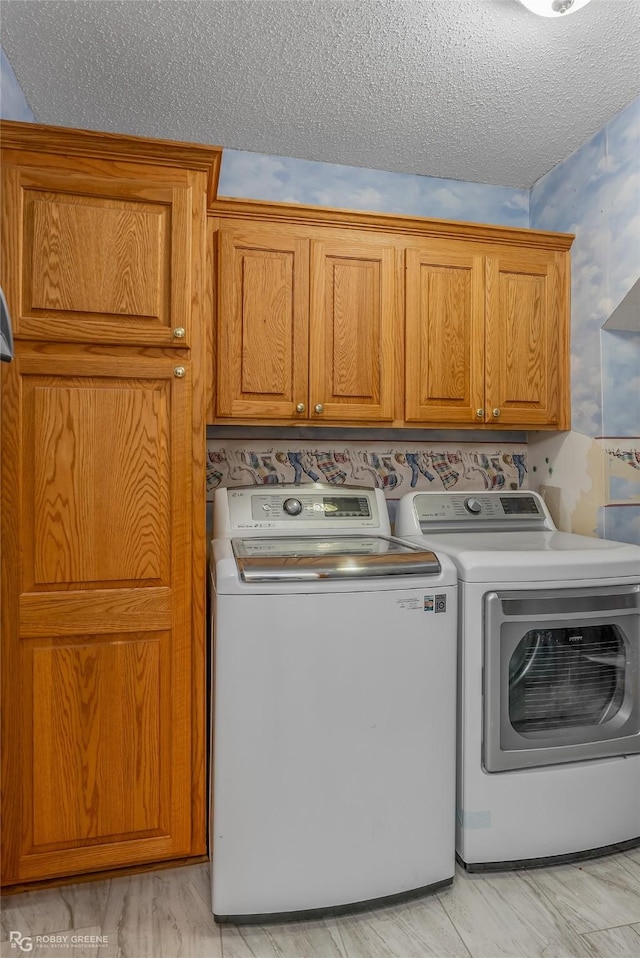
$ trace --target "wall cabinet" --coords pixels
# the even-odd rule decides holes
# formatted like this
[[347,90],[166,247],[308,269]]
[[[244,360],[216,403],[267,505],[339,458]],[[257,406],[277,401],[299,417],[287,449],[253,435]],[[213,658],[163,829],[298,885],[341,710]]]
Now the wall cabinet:
[[405,417],[408,422],[438,421],[442,423],[485,422],[485,415],[478,415],[478,410],[484,406],[484,295],[483,258],[480,252],[463,248],[457,241],[425,243],[425,248],[413,247],[406,250],[406,312]]
[[397,329],[396,250],[375,235],[348,233],[266,223],[252,224],[221,220],[215,232],[218,255],[216,417],[305,422],[390,421],[394,418],[395,333]]
[[267,204],[222,200],[214,203],[209,227],[211,248],[216,250],[216,385],[212,417],[215,422],[300,422],[460,428],[563,429],[569,426],[568,336],[569,332],[569,235]]
[[568,323],[564,253],[534,249],[504,249],[457,241],[432,241],[406,250],[406,366],[405,419],[409,422],[435,422],[459,425],[484,424],[522,428],[563,427],[568,418],[567,333]]
[[485,258],[485,422],[499,422],[506,426],[535,429],[541,427],[569,428],[569,354],[568,343],[569,307],[567,257],[555,251],[507,249],[489,251]]
[[3,123],[2,281],[14,322],[17,359],[2,368],[2,676],[3,884],[13,884],[206,853],[205,687],[204,622],[206,556],[204,512],[204,244],[208,163],[215,167],[220,156],[213,149],[183,160],[143,141]]

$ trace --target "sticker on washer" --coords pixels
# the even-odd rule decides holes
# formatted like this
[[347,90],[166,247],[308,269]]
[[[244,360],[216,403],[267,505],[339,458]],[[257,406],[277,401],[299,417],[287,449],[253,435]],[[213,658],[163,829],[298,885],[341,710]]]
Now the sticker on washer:
[[437,594],[433,595],[424,595],[422,600],[418,597],[409,598],[396,600],[396,603],[400,609],[408,611],[412,610],[417,611],[440,613],[446,612],[447,602],[447,598],[445,594]]
[[492,819],[490,810],[472,811],[462,809],[458,807],[456,809],[456,817],[458,822],[465,830],[488,829],[492,828]]
[[397,605],[399,609],[406,611],[418,611],[422,610],[422,604],[420,598],[416,597],[411,597],[413,598],[397,599],[395,604]]
[[432,611],[436,613],[441,613],[446,612],[447,602],[447,598],[445,594],[435,594],[435,596],[424,596],[424,607],[425,611]]

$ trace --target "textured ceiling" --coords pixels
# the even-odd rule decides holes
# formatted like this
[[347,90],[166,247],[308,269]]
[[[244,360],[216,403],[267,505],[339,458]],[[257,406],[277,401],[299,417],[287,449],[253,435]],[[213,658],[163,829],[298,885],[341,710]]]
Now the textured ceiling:
[[140,0],[29,0],[1,0],[2,44],[38,122],[221,145],[230,148],[357,166],[527,188],[615,116],[640,93],[640,0],[594,0],[576,13],[551,20],[535,16],[516,0]]

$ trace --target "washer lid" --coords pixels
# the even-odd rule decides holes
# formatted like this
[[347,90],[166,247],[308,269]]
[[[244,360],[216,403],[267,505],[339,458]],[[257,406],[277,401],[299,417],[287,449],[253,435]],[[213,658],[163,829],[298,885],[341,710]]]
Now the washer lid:
[[437,536],[412,537],[412,541],[421,542],[424,546],[449,555],[457,566],[460,580],[486,582],[504,581],[509,582],[592,579],[640,576],[640,547],[636,545],[557,531],[529,532],[501,532],[450,533]]
[[419,546],[382,536],[293,537],[232,538],[232,546],[240,576],[246,582],[291,581],[311,581],[323,579],[356,579],[391,576],[435,575],[441,572],[440,562],[434,553]]

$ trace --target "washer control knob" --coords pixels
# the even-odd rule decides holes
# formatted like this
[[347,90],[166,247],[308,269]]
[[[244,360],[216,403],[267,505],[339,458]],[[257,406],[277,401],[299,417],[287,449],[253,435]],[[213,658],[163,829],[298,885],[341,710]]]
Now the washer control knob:
[[301,514],[302,509],[302,504],[298,499],[294,498],[287,498],[283,504],[283,508],[285,512],[289,515],[293,516]]
[[474,515],[478,515],[482,511],[482,506],[478,499],[472,497],[465,500],[464,506],[468,512]]

